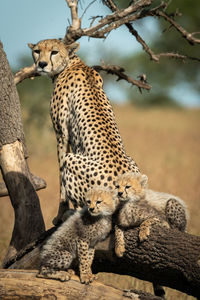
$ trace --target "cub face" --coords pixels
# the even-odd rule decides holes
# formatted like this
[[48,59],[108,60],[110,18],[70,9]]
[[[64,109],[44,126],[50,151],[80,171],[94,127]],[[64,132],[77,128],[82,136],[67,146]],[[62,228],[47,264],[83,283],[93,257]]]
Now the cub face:
[[55,39],[49,39],[47,40],[43,40],[37,43],[38,44],[33,44],[29,43],[28,46],[32,49],[32,53],[33,57],[36,67],[37,72],[43,75],[47,75],[51,77],[56,75],[57,74],[58,74],[67,66],[69,61],[69,57],[73,51],[78,50],[79,43],[74,43],[70,45],[65,45],[62,41]]
[[143,175],[135,173],[131,172],[133,173],[126,173],[122,175],[118,176],[115,185],[117,192],[118,197],[120,202],[127,201],[137,201],[144,197],[146,188],[147,188],[148,177],[147,176],[143,174]]
[[104,215],[104,216],[113,214],[116,208],[117,202],[118,201],[116,191],[112,191],[108,189],[94,188],[90,190],[89,190],[86,195],[86,201],[85,201],[88,208],[88,212],[93,216]]

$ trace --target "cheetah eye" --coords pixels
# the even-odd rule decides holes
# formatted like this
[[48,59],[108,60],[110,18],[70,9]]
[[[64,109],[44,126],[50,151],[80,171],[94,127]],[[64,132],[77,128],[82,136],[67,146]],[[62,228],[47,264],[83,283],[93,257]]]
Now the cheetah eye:
[[86,200],[86,204],[89,205],[91,204],[91,201],[90,200]]
[[128,185],[124,188],[127,189],[128,189],[132,186]]
[[58,51],[54,50],[52,52],[51,50],[51,55],[55,55],[58,54]]
[[40,50],[34,50],[34,53],[39,54],[40,54]]
[[115,185],[116,189],[119,189],[119,185]]
[[95,203],[98,204],[99,204],[103,201],[101,200],[99,200]]

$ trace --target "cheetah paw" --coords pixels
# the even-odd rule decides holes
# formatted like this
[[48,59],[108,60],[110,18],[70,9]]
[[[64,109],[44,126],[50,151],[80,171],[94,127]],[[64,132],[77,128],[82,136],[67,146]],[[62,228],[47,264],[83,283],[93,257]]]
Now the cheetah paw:
[[115,253],[118,257],[122,257],[125,251],[125,247],[123,246],[117,246],[119,247],[115,247]]
[[142,242],[148,239],[149,234],[150,236],[150,231],[149,227],[144,228],[140,229],[139,234],[139,238],[140,242]]
[[84,273],[80,274],[80,282],[83,284],[88,284],[92,282],[97,279],[97,275],[95,275],[91,273],[89,274],[85,273],[83,274]]
[[69,269],[71,270],[65,271],[56,271],[52,273],[38,273],[36,276],[36,277],[41,278],[51,279],[60,280],[62,282],[69,281],[72,275],[72,272],[70,272],[74,270]]

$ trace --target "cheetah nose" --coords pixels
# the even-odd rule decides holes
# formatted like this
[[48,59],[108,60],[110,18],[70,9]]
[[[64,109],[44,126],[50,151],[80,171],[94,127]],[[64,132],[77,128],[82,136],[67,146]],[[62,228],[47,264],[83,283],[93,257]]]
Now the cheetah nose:
[[89,210],[91,212],[95,211],[94,210],[94,208],[90,207]]
[[118,192],[118,196],[121,197],[123,193],[124,192]]
[[39,67],[43,69],[43,68],[47,66],[47,62],[43,61],[40,61],[38,65],[39,65]]

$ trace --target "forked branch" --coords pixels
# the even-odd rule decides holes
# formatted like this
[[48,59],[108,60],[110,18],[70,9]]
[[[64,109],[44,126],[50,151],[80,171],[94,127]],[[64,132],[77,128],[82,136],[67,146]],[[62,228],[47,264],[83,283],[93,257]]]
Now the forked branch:
[[140,77],[140,80],[136,80],[132,78],[124,73],[125,71],[122,67],[114,65],[107,65],[103,64],[101,65],[97,65],[93,66],[94,69],[99,72],[102,71],[112,75],[116,75],[118,77],[117,80],[117,81],[122,80],[124,80],[133,85],[137,86],[141,93],[141,89],[151,90],[149,89],[153,88],[147,83],[146,78],[144,80],[144,76],[137,76]]
[[[70,44],[83,36],[86,36],[96,38],[106,38],[109,33],[114,29],[116,29],[123,25],[127,27],[129,31],[141,45],[143,49],[149,56],[151,60],[158,62],[162,58],[169,58],[185,60],[189,59],[191,60],[200,61],[200,58],[174,52],[160,53],[156,54],[147,44],[134,27],[132,22],[147,17],[160,17],[164,19],[173,27],[192,45],[200,43],[200,39],[196,38],[198,32],[189,33],[175,21],[175,17],[180,16],[180,13],[176,12],[169,15],[165,12],[170,2],[161,2],[158,6],[152,7],[154,0],[140,0],[133,2],[125,9],[118,9],[113,0],[106,0],[102,1],[112,12],[112,13],[104,17],[99,18],[99,20],[95,26],[93,21],[88,28],[81,28],[81,19],[78,15],[78,0],[65,0],[71,12],[71,24],[67,29],[64,39],[65,44]],[[118,76],[118,80],[123,79],[137,86],[141,90],[143,88],[148,90],[152,87],[145,82],[140,80],[135,80],[126,75],[122,69],[118,67],[108,66],[95,66],[99,69]],[[15,82],[16,84],[27,78],[30,78],[38,75],[35,70],[34,65],[20,70],[15,76]],[[93,16],[93,20],[97,19],[97,17]]]
[[[170,3],[167,3],[161,2],[161,4],[154,8],[149,10],[145,10],[143,17],[150,16],[155,16],[162,17],[167,21],[181,33],[183,37],[187,39],[189,43],[193,45],[200,42],[200,40],[194,38],[194,35],[200,34],[199,32],[189,33],[183,28],[172,19],[176,16],[180,16],[180,13],[176,11],[175,13],[170,16],[165,12],[169,4]],[[200,59],[198,58],[185,55],[171,52],[167,53],[163,53],[155,54],[146,43],[139,34],[134,28],[132,24],[129,22],[130,23],[125,23],[125,25],[128,29],[129,31],[136,39],[142,46],[143,50],[150,56],[150,59],[159,62],[160,58],[166,57],[168,58],[172,58],[184,60],[188,59],[193,60],[200,61]],[[119,11],[119,10],[115,3],[111,0],[104,0],[103,3],[113,12]]]

